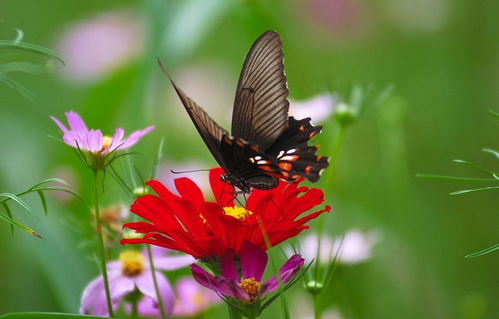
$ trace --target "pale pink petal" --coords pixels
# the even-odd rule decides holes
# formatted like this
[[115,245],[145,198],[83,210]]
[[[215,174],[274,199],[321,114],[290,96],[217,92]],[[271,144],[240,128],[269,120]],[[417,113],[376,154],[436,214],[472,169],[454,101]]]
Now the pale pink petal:
[[99,130],[91,130],[86,134],[87,150],[93,153],[99,152],[102,148],[103,144],[103,136],[101,131]]
[[155,128],[153,127],[155,126],[150,126],[142,130],[136,131],[131,134],[126,138],[122,141],[121,145],[120,145],[115,149],[125,149],[130,147],[137,143],[140,139],[141,138]]
[[68,131],[64,134],[63,138],[63,141],[67,144],[73,147],[78,148],[83,151],[87,150],[86,142],[80,138],[80,135],[73,131]]
[[113,303],[119,303],[119,300],[131,292],[135,289],[135,284],[131,277],[127,277],[120,274],[116,276],[109,275],[109,287],[110,291],[111,299]]
[[88,131],[88,130],[83,120],[76,112],[71,111],[65,113],[69,125],[71,129],[71,130],[78,131]]
[[124,130],[121,128],[117,128],[110,144],[106,152],[111,152],[118,148],[122,142],[122,139],[124,135]]
[[185,277],[178,280],[176,284],[176,293],[177,297],[173,312],[173,316],[194,316],[208,307],[217,303],[220,303],[222,300],[216,293],[202,286],[190,277]]
[[[156,272],[155,274],[161,297],[162,298],[165,311],[168,315],[172,313],[173,309],[174,299],[173,290],[169,282],[165,276],[161,272]],[[157,301],[157,296],[151,271],[146,271],[140,275],[133,278],[136,286],[139,291],[146,296],[150,297],[155,301]]]
[[189,255],[177,255],[179,256],[174,256],[156,257],[154,260],[154,264],[157,269],[168,270],[173,270],[183,268],[188,266],[196,262],[195,258]]
[[68,131],[68,130],[62,122],[61,122],[56,118],[52,116],[50,116],[50,117],[62,131],[63,133],[67,133]]
[[102,276],[100,276],[90,282],[84,289],[81,299],[80,312],[82,314],[91,314],[99,316],[107,316],[108,314],[103,280]]

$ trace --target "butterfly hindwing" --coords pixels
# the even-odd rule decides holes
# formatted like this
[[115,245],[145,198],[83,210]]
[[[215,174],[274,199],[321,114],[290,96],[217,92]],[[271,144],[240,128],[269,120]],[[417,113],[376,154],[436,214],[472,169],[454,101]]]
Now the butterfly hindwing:
[[256,40],[247,55],[242,69],[236,93],[233,112],[231,132],[232,136],[240,137],[253,144],[257,145],[263,150],[267,149],[280,135],[286,128],[289,108],[287,82],[284,70],[282,42],[278,33],[274,31],[267,31]]

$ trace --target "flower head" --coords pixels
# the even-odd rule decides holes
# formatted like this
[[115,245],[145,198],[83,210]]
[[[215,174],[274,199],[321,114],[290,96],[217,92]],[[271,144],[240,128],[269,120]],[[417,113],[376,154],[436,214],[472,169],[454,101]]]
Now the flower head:
[[173,312],[173,316],[187,316],[191,317],[201,312],[209,307],[222,301],[220,297],[213,291],[202,286],[190,277],[183,277],[176,282],[175,286],[176,298]]
[[136,131],[124,139],[124,130],[121,128],[117,128],[114,135],[112,137],[103,135],[101,130],[88,129],[82,118],[75,112],[70,111],[65,114],[69,125],[69,129],[55,117],[51,117],[51,118],[63,132],[63,141],[68,145],[78,149],[83,152],[91,155],[92,159],[100,159],[105,157],[113,151],[125,149],[130,147],[137,143],[143,136],[151,131],[155,126],[150,126],[142,130]]
[[188,178],[180,178],[175,180],[176,189],[180,195],[176,195],[158,181],[152,180],[147,183],[158,195],[145,195],[137,199],[131,207],[131,211],[149,222],[129,222],[123,226],[145,235],[141,238],[130,238],[122,239],[121,243],[147,243],[185,252],[205,261],[224,254],[229,249],[238,255],[245,239],[264,250],[267,248],[265,237],[274,246],[308,228],[305,224],[310,220],[329,210],[329,206],[304,216],[300,215],[325,201],[321,190],[298,185],[301,181],[291,184],[280,181],[276,188],[269,190],[253,190],[248,197],[244,207],[235,205],[233,189],[228,183],[221,181],[220,176],[224,173],[221,168],[210,170],[210,182],[216,202],[206,202],[200,189]]
[[[146,315],[153,311],[158,312],[158,302],[151,270],[146,253],[133,250],[125,250],[120,255],[119,260],[109,262],[107,266],[111,297],[113,308],[116,310],[120,302],[123,298],[137,289],[143,296],[139,301],[138,305],[139,313]],[[99,276],[88,284],[84,290],[81,299],[80,313],[104,316],[108,315],[103,277]],[[186,255],[178,256],[172,256],[168,250],[160,248],[156,248],[153,252],[154,260],[154,264],[157,269],[170,270],[181,268],[190,264],[195,260],[191,257]],[[156,277],[165,309],[168,314],[172,313],[174,300],[173,291],[167,278],[160,271],[155,272]]]
[[236,254],[232,251],[227,251],[220,259],[220,264],[221,276],[215,276],[199,266],[195,264],[191,265],[191,270],[194,277],[200,284],[215,291],[220,294],[226,297],[230,297],[240,301],[251,302],[262,298],[266,295],[276,290],[280,284],[284,284],[290,281],[304,264],[304,259],[298,254],[292,256],[279,270],[279,279],[274,276],[265,281],[261,281],[268,261],[267,253],[258,247],[246,241],[242,246],[239,256],[240,267],[241,271],[239,273],[235,261]]
[[[303,237],[300,241],[300,249],[306,261],[311,261],[318,258],[322,265],[326,265],[332,262],[336,258],[341,264],[355,264],[365,261],[371,257],[373,252],[373,247],[379,240],[379,235],[376,231],[364,232],[354,229],[349,231],[339,238],[333,238],[326,234],[320,236],[320,245],[319,256],[317,256],[319,239],[317,235],[313,233]],[[288,255],[290,255],[292,250],[288,249]]]

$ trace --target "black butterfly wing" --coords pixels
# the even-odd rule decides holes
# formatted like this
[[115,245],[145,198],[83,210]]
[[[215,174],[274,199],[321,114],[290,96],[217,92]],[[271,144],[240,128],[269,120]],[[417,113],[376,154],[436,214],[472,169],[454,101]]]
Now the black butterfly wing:
[[234,105],[231,131],[233,136],[242,138],[264,150],[268,148],[281,134],[287,127],[289,103],[287,99],[288,95],[287,82],[284,70],[282,43],[279,34],[274,31],[267,31],[255,41],[246,57],[239,80]]
[[223,160],[223,159],[220,147],[222,138],[224,135],[228,135],[228,132],[222,128],[200,107],[179,88],[178,88],[169,75],[159,60],[158,62],[163,71],[168,77],[181,101],[206,145],[220,166],[227,171],[227,168]]

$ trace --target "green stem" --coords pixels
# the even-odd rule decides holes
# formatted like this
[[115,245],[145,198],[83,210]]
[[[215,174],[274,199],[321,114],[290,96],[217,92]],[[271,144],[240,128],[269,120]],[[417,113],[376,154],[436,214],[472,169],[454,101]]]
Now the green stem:
[[316,293],[313,294],[314,313],[314,319],[320,319],[321,317],[320,307],[319,305],[318,294]]
[[102,228],[100,216],[99,200],[98,187],[99,189],[98,180],[98,171],[94,169],[94,197],[95,217],[95,221],[96,225],[99,244],[100,255],[101,265],[101,269],[104,281],[105,292],[108,311],[110,317],[114,317],[114,314],[112,306],[109,287],[109,283],[106,264],[105,250],[103,237],[102,232]]
[[331,159],[326,180],[324,190],[327,195],[331,189],[333,185],[334,174],[336,170],[337,161],[338,159],[338,155],[343,143],[345,131],[345,127],[343,125],[339,125],[338,129],[333,146],[331,150]]
[[154,285],[155,290],[157,298],[161,316],[162,319],[166,319],[167,318],[162,298],[160,292],[159,287],[156,276],[156,272],[152,256],[152,252],[151,248],[149,244],[147,244],[147,250],[150,267],[152,274]]
[[228,303],[227,307],[228,307],[229,318],[232,319],[242,319],[242,315],[241,312],[230,305]]
[[131,306],[132,306],[130,318],[132,318],[134,319],[139,317],[138,312],[138,303],[136,298],[135,297],[133,301],[131,301]]

